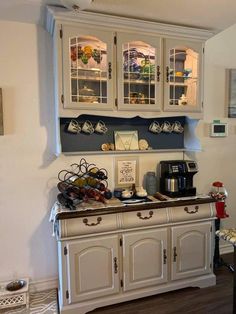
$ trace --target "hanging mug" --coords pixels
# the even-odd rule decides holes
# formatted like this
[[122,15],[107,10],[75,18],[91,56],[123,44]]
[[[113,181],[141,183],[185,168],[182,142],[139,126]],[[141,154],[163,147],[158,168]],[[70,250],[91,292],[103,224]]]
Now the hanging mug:
[[165,121],[162,125],[162,131],[165,133],[171,133],[173,130],[173,128],[169,121]]
[[88,134],[92,134],[94,131],[94,129],[92,123],[88,120],[86,120],[82,125],[82,129],[81,129],[84,133]]
[[150,124],[149,129],[149,131],[153,133],[161,133],[162,129],[161,125],[156,121],[154,121]]
[[178,133],[183,133],[184,129],[184,128],[179,121],[175,121],[173,125],[172,124],[173,132]]
[[81,127],[79,125],[78,121],[74,119],[72,119],[69,123],[67,129],[68,132],[73,133],[75,134],[80,132],[81,131]]
[[96,130],[94,131],[101,134],[105,134],[108,130],[108,129],[105,124],[102,120],[99,120],[95,126],[94,130]]

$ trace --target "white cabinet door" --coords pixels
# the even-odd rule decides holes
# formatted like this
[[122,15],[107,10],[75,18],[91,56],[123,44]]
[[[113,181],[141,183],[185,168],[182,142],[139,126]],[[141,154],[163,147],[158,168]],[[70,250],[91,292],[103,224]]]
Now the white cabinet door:
[[162,58],[161,51],[161,40],[159,37],[149,36],[138,33],[122,33],[118,32],[117,37],[117,75],[118,97],[118,110],[127,110],[140,112],[145,111],[159,111],[162,101],[162,83],[161,62]]
[[70,26],[63,26],[62,47],[62,82],[63,108],[68,109],[105,110],[112,109],[114,102],[113,89],[114,85],[115,69],[113,55],[114,57],[113,50],[114,33],[110,31],[95,30],[91,28],[77,25],[76,27]]
[[164,39],[164,63],[165,67],[164,72],[164,111],[193,112],[200,112],[202,108],[201,90],[203,85],[202,79],[202,60],[203,48],[202,43],[173,39]]
[[123,235],[123,269],[124,291],[126,291],[156,285],[167,281],[167,228],[159,229],[145,231],[131,232]]
[[95,298],[105,296],[119,292],[118,249],[118,235],[111,236],[97,237],[96,239],[80,240],[76,240],[67,242],[67,248],[68,252],[67,257],[67,273],[68,281],[69,303],[74,303],[76,302]]
[[172,237],[172,251],[171,255],[172,265],[171,279],[174,280],[181,279],[189,277],[197,276],[206,274],[211,272],[211,267],[212,241],[211,222],[206,222],[193,224],[171,227]]

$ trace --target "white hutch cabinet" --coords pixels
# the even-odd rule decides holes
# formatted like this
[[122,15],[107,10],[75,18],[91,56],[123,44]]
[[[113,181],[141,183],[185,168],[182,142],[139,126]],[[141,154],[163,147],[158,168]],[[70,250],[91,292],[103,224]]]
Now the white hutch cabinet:
[[[59,212],[57,223],[58,260],[59,270],[59,305],[61,313],[70,314],[84,314],[99,307],[186,287],[204,287],[214,285],[215,281],[212,266],[214,239],[214,203],[209,200],[194,201],[174,202],[168,202],[164,208],[158,208],[159,204],[152,204],[113,208],[106,208],[94,211],[86,216],[86,212],[68,213],[66,217],[61,217]],[[69,215],[74,214],[72,219]]]
[[202,60],[204,41],[213,35],[209,31],[150,22],[86,12],[70,12],[66,9],[55,7],[48,7],[46,25],[48,31],[54,36],[56,83],[56,99],[60,117],[76,117],[84,111],[92,113],[97,110],[107,115],[118,111],[121,117],[123,111],[135,112],[139,114],[143,112],[159,112],[158,115],[170,115],[176,113],[190,112],[193,117],[200,117],[202,109],[202,70],[203,64]]
[[[105,143],[112,143],[114,126],[112,118],[124,118],[130,122],[127,130],[134,130],[131,119],[138,116],[144,119],[165,119],[185,116],[188,141],[196,142],[192,131],[192,120],[201,118],[203,114],[203,52],[205,40],[214,35],[206,30],[176,26],[88,12],[71,12],[66,9],[58,7],[47,7],[46,28],[53,35],[54,49],[55,91],[57,145],[56,150],[57,155],[62,152],[75,154],[84,151],[93,153],[98,152],[102,153],[101,144],[97,147],[92,148],[94,143],[98,143],[101,137],[97,137],[93,134],[86,138],[87,148],[79,147],[77,143],[84,142],[85,138],[78,133],[79,140],[76,136],[66,134],[66,127],[69,123],[70,119],[75,118],[81,125],[85,122],[79,120],[87,114],[90,119],[99,119],[110,118],[109,130],[103,137]],[[140,135],[145,139],[150,138],[148,128]],[[173,149],[171,145],[166,149]],[[175,138],[171,142],[175,142]]]

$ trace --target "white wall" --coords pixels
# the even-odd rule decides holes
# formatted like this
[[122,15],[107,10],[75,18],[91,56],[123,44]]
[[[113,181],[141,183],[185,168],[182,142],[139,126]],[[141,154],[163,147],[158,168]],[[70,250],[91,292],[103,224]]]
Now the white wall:
[[[222,181],[229,195],[226,200],[227,210],[230,216],[228,219],[222,220],[222,227],[236,227],[236,210],[235,206],[236,202],[235,184],[236,180],[236,118],[227,118],[226,91],[227,90],[225,85],[226,79],[226,68],[236,68],[236,44],[233,39],[236,33],[236,24],[226,30],[210,39],[206,42],[205,53],[204,97],[204,120],[199,123],[198,131],[198,135],[202,144],[203,152],[196,154],[200,169],[197,179],[198,189],[206,192],[214,181]],[[224,138],[209,138],[209,125],[215,118],[228,123],[229,131],[228,137]]]
[[[52,57],[52,41],[48,33],[40,27],[30,24],[11,22],[0,22],[0,86],[3,90],[5,135],[0,137],[0,245],[1,249],[0,262],[0,280],[26,276],[35,281],[57,277],[57,259],[55,239],[51,237],[52,230],[51,225],[48,221],[50,209],[56,199],[57,191],[57,175],[59,171],[80,160],[81,156],[62,156],[55,158],[53,154],[54,135],[53,124],[53,80]],[[207,125],[213,118],[224,118],[224,67],[234,67],[236,51],[236,44],[232,45],[236,27],[208,41],[206,49],[205,120],[198,126],[198,133],[205,152],[190,155],[198,160],[200,171],[194,178],[199,191],[207,193],[213,180],[223,180],[229,192],[228,205],[231,218],[227,224],[233,226],[232,217],[235,222],[235,213],[233,205],[236,201],[234,175],[236,166],[234,159],[236,148],[234,143],[236,136],[234,119],[230,120],[230,135],[225,139],[211,139],[206,129]],[[155,170],[159,160],[166,159],[183,158],[182,153],[160,154],[140,155],[140,183],[145,172],[149,170]],[[109,186],[113,189],[113,156],[106,157],[98,155],[86,157],[88,162],[94,162],[100,167],[106,167],[109,174]]]

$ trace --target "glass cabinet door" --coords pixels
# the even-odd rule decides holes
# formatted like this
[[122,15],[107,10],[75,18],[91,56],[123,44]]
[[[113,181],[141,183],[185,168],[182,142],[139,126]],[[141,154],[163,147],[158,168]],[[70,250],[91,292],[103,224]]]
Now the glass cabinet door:
[[200,76],[202,47],[201,44],[174,40],[166,40],[165,45],[165,88],[164,92],[165,96],[164,105],[165,109],[172,111],[200,111],[201,107],[200,90]]
[[161,90],[160,85],[161,81],[160,62],[160,39],[151,37],[128,34],[122,34],[118,33],[117,38],[117,59],[119,60],[118,65],[118,109],[126,110],[149,111],[155,111],[159,110],[161,98]]
[[63,30],[63,72],[64,84],[63,88],[64,92],[64,108],[81,109],[93,109],[104,110],[109,109],[113,106],[112,99],[112,69],[113,65],[112,58],[112,50],[113,38],[112,33],[100,32],[86,30],[79,28],[66,27]]

